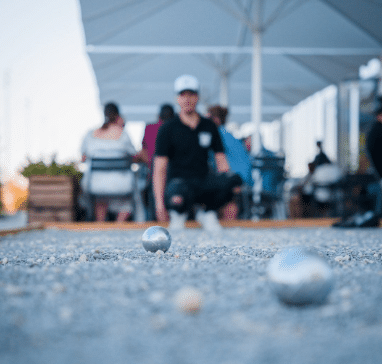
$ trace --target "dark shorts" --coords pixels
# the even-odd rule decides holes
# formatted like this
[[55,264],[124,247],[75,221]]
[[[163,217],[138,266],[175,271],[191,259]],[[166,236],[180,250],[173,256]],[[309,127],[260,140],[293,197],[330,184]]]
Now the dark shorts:
[[[210,174],[203,178],[175,178],[168,181],[165,192],[165,198],[166,208],[169,210],[174,210],[180,213],[187,212],[196,204],[204,205],[207,211],[210,210],[217,210],[233,199],[233,188],[242,185],[242,179],[238,174],[224,173],[219,174]],[[182,204],[174,203],[171,198],[175,196],[182,196]]]

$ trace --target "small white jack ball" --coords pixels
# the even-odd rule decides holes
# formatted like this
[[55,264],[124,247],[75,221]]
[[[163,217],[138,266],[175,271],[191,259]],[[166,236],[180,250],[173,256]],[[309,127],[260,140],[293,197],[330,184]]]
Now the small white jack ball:
[[194,314],[198,313],[201,308],[203,302],[203,298],[202,293],[198,290],[192,287],[184,287],[175,294],[174,301],[177,308],[180,311],[187,314]]
[[287,304],[297,305],[314,304],[319,304],[325,301],[332,288],[333,282],[332,273],[328,264],[319,256],[301,247],[292,247],[286,249],[275,255],[269,263],[267,272],[272,288],[280,300]]
[[170,248],[171,244],[171,236],[168,231],[164,228],[160,226],[154,226],[149,228],[143,233],[142,238],[142,244],[145,250],[155,253],[159,250],[166,252]]

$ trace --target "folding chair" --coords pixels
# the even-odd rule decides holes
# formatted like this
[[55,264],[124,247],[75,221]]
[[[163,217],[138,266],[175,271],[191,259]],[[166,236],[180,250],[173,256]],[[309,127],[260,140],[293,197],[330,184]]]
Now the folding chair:
[[136,212],[136,198],[134,198],[134,194],[137,188],[136,174],[131,170],[132,162],[132,158],[130,156],[123,158],[93,158],[90,160],[86,190],[88,198],[88,207],[86,217],[86,221],[94,221],[94,216],[95,202],[96,198],[121,198],[132,197],[133,205],[133,211]]
[[257,218],[270,217],[274,219],[286,219],[286,209],[283,197],[283,187],[285,180],[285,170],[284,172],[285,157],[273,156],[255,156],[252,160],[252,173],[254,181],[252,204],[253,202],[252,209],[253,218]]

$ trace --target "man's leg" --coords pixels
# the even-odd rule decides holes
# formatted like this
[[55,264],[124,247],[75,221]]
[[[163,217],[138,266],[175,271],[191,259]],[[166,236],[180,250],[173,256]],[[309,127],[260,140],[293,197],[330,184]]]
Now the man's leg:
[[194,194],[190,186],[185,179],[177,178],[170,180],[167,184],[165,192],[165,202],[167,210],[174,210],[180,213],[187,212],[192,205],[194,201]]
[[183,229],[188,216],[188,212],[190,208],[194,202],[194,194],[192,190],[186,180],[178,178],[170,180],[167,184],[165,192],[165,200],[166,208],[169,212],[170,217],[170,221],[169,230],[179,230]]
[[200,194],[198,197],[198,202],[203,203],[206,207],[206,211],[198,211],[195,218],[200,222],[205,229],[212,232],[218,232],[222,229],[219,223],[217,215],[217,210],[231,201],[232,201],[234,195],[233,190],[236,187],[242,185],[242,181],[239,175],[219,174],[221,175],[211,175],[206,178],[204,182],[200,184],[199,188]]
[[241,178],[238,174],[233,174],[224,173],[216,175],[210,175],[206,177],[205,183],[200,187],[203,189],[202,194],[203,201],[206,206],[206,210],[212,210],[216,211],[225,205],[233,200],[234,194],[233,189],[236,187],[241,186],[243,182]]

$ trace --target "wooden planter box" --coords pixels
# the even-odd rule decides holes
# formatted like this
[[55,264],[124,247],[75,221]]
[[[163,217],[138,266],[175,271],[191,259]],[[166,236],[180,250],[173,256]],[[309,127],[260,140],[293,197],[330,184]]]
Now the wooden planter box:
[[73,178],[66,176],[59,176],[38,175],[29,177],[29,188],[28,211],[28,223],[43,222],[50,222],[54,221],[69,222],[74,220],[75,192],[75,186]]

